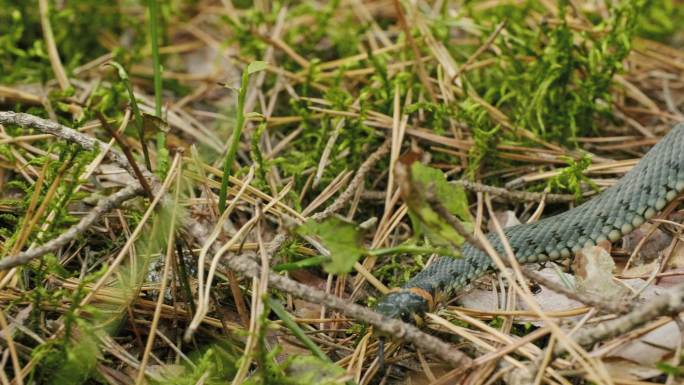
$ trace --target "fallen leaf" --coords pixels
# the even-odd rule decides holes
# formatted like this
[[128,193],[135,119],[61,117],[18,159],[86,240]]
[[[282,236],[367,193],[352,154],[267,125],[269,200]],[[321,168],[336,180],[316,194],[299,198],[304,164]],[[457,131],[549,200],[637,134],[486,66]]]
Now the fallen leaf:
[[592,246],[581,249],[577,254],[572,264],[573,270],[576,274],[576,290],[581,293],[611,301],[624,297],[629,294],[629,290],[615,280],[613,276],[613,271],[615,268],[615,264],[610,254],[602,248],[598,246]]
[[[521,224],[519,220],[514,211],[508,210],[504,211],[497,211],[494,213],[497,220],[502,227],[502,228],[506,228]],[[488,221],[488,230],[491,232],[495,232],[496,230],[494,227],[493,221]]]
[[619,359],[615,360],[604,360],[603,362],[608,372],[612,377],[616,378],[632,380],[642,380],[651,378],[660,375],[661,371],[651,366],[643,365],[623,359]]
[[652,365],[665,359],[669,358],[674,351],[678,342],[681,338],[681,333],[675,322],[672,321],[650,332],[635,340],[619,346],[607,355],[609,357],[619,357],[639,364]]
[[[672,237],[658,228],[654,232],[645,242],[638,253],[638,258],[633,262],[637,265],[648,263],[658,257],[672,242]],[[622,247],[631,255],[645,236],[647,236],[654,226],[653,224],[645,223],[622,239]]]

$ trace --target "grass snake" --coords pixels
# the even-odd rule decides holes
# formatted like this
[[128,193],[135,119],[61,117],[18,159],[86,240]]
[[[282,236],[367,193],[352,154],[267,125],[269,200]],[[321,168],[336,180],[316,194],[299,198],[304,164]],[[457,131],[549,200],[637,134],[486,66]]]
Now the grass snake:
[[[507,239],[520,263],[534,263],[559,260],[569,258],[582,247],[592,245],[603,240],[617,241],[657,214],[684,189],[684,123],[679,123],[661,140],[622,178],[613,186],[605,190],[593,199],[570,210],[535,222],[513,226],[504,230]],[[473,280],[495,269],[490,257],[484,252],[467,242],[461,249],[462,258],[438,257],[426,268],[412,278],[399,289],[390,293],[378,302],[376,310],[385,315],[410,321],[430,310],[432,299],[439,293],[447,295],[466,286]],[[494,232],[486,236],[498,253],[503,253],[503,247],[500,239]]]

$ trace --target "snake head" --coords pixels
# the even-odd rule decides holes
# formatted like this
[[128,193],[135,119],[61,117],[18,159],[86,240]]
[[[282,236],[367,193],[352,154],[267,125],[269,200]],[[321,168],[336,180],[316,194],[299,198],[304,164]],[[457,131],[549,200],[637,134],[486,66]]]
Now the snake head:
[[428,301],[424,298],[417,294],[406,290],[402,290],[396,292],[390,293],[379,302],[376,307],[377,312],[391,318],[400,319],[405,322],[415,324],[420,324],[422,320],[422,316],[428,309]]

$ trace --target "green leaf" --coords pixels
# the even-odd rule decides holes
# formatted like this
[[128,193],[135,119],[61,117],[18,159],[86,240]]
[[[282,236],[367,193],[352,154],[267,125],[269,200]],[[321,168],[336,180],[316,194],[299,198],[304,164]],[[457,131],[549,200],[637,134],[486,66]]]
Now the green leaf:
[[125,70],[122,65],[115,61],[111,61],[111,62],[105,64],[115,67],[117,69],[119,78],[123,80],[124,81],[128,81],[128,76],[126,71]]
[[319,358],[312,356],[297,355],[287,362],[285,370],[289,379],[293,384],[302,385],[314,384],[329,385],[341,385],[345,384],[345,378],[346,371],[336,364],[324,361]]
[[323,244],[331,253],[330,259],[323,264],[325,271],[332,274],[338,274],[350,272],[354,264],[366,251],[361,242],[361,235],[356,225],[342,220],[336,217],[332,217],[320,223],[313,220],[308,221],[297,229],[298,234],[305,236],[316,236],[320,238]]
[[472,218],[468,208],[467,196],[464,189],[460,186],[449,183],[446,179],[444,175],[440,170],[415,162],[412,166],[412,181],[426,189],[432,186],[432,190],[438,200],[446,207],[449,212],[465,222],[472,222]]
[[247,68],[247,73],[250,75],[263,70],[267,68],[269,64],[263,61],[254,61],[249,64]]
[[263,121],[264,119],[264,115],[258,112],[256,112],[252,111],[254,112],[249,112],[245,114],[245,118],[248,120],[257,121]]
[[167,133],[170,131],[170,127],[168,123],[162,119],[150,114],[144,113],[142,115],[144,129],[146,133],[154,132],[155,133],[162,132]]
[[444,219],[432,208],[427,199],[429,193],[444,206],[449,213],[455,216],[460,220],[467,231],[472,231],[472,218],[469,212],[466,193],[461,186],[448,183],[444,175],[441,171],[424,165],[418,162],[413,162],[409,168],[401,166],[411,171],[406,175],[402,173],[398,174],[400,184],[405,201],[408,207],[414,230],[418,236],[425,236],[435,245],[448,250],[450,254],[455,254],[454,247],[460,246],[464,241],[463,237]]

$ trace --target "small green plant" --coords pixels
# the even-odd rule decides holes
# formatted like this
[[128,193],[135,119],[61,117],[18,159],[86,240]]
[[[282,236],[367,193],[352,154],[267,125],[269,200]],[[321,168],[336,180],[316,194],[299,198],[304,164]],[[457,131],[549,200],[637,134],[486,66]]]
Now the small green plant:
[[300,235],[310,235],[320,237],[324,244],[330,252],[330,257],[326,259],[324,266],[329,273],[335,274],[346,273],[350,271],[357,260],[364,254],[365,250],[361,242],[361,234],[354,224],[344,221],[336,217],[332,217],[320,223],[313,220],[308,221],[297,230]]
[[[155,115],[158,119],[162,119],[162,67],[159,54],[159,35],[160,13],[158,0],[147,0],[149,16],[150,39],[153,63],[154,84],[155,106]],[[169,165],[169,154],[166,145],[166,133],[160,130],[156,135],[157,159],[157,174],[162,178],[166,175]]]
[[233,130],[228,151],[224,160],[221,187],[219,195],[219,211],[224,212],[227,195],[227,190],[232,168],[240,141],[242,130],[245,123],[246,114],[245,113],[245,100],[249,83],[249,79],[251,74],[261,71],[267,67],[266,62],[256,61],[251,63],[243,73],[240,88],[237,89],[238,94],[236,114],[236,124]]
[[[684,376],[684,366],[680,365],[679,366],[675,366],[669,363],[665,362],[658,362],[655,367],[664,374],[671,376],[680,377]],[[680,356],[680,360],[684,359],[684,355]]]
[[234,377],[236,370],[235,364],[237,359],[230,346],[224,343],[216,342],[203,347],[190,354],[191,362],[183,361],[180,368],[176,366],[163,366],[161,373],[149,379],[151,383],[157,385],[194,385],[200,382],[209,385],[222,385],[226,384],[226,380]]
[[142,148],[145,162],[147,169],[151,171],[152,168],[146,143],[144,127],[143,116],[140,110],[131,84],[127,73],[121,64],[115,61],[111,61],[109,64],[116,68],[120,79],[126,88],[135,118],[135,122],[138,133],[138,137]]
[[587,154],[583,154],[582,157],[576,160],[569,157],[562,157],[562,159],[568,163],[568,166],[560,170],[558,174],[553,177],[548,181],[547,185],[550,190],[554,192],[559,191],[563,192],[567,191],[572,193],[579,202],[582,196],[582,183],[586,184],[590,187],[596,190],[598,188],[594,182],[584,174],[584,173],[591,164],[591,156]]

